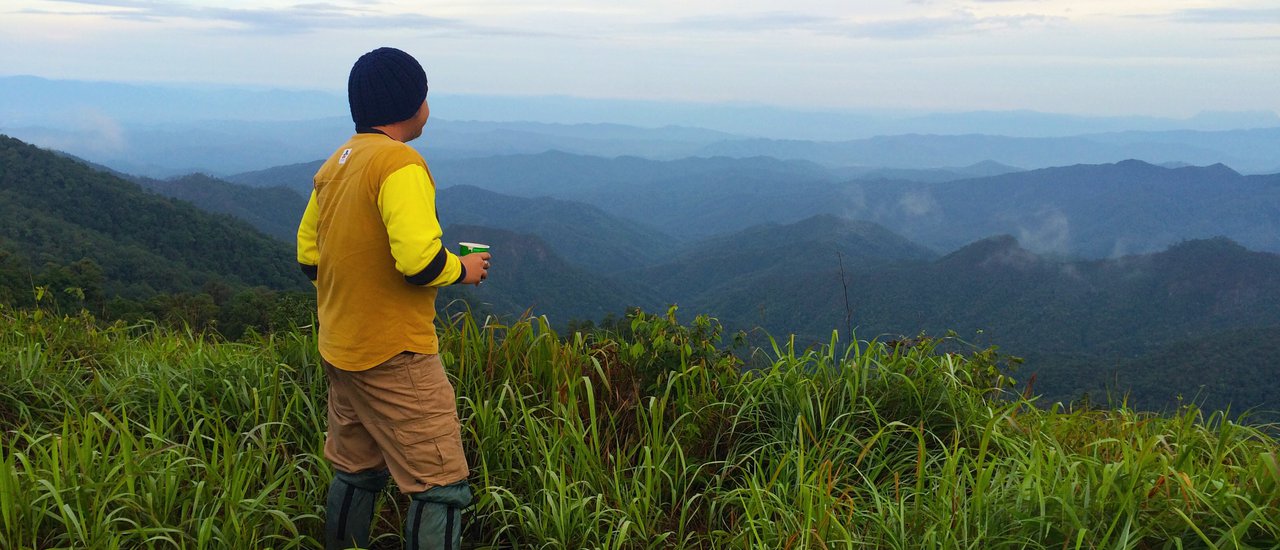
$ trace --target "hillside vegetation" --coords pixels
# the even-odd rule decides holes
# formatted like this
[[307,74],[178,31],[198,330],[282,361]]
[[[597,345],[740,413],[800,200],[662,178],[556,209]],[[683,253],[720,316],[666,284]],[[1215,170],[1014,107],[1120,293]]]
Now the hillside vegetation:
[[[606,331],[557,335],[540,319],[484,325],[465,313],[443,321],[441,354],[457,389],[476,502],[465,514],[466,540],[481,547],[598,548],[1270,548],[1280,544],[1280,446],[1266,431],[1188,407],[1169,417],[1114,410],[1039,408],[1008,389],[1001,356],[988,349],[942,354],[937,342],[832,344],[802,351],[782,342],[762,349],[723,351],[716,321],[703,317],[679,325],[673,309],[665,317],[636,313]],[[320,455],[325,421],[324,385],[310,329],[284,331],[239,343],[224,343],[150,324],[101,326],[90,317],[0,309],[0,460],[0,548],[316,548],[330,471]],[[376,548],[396,548],[406,502],[390,491],[378,514]],[[767,368],[740,372],[742,360],[762,357]]]
[[86,166],[81,163],[0,135],[0,220],[0,258],[0,266],[7,262],[31,272],[63,269],[83,289],[140,299],[159,292],[192,291],[214,281],[245,286],[262,285],[277,289],[302,289],[306,283],[297,268],[291,246],[262,234],[245,223],[228,216],[205,213],[190,204],[147,193],[136,184]]

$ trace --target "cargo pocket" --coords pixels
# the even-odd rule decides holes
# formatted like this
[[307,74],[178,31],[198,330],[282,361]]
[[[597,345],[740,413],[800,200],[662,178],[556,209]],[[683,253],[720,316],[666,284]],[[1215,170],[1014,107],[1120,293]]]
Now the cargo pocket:
[[409,420],[397,423],[393,427],[394,434],[401,447],[409,470],[418,482],[431,486],[445,485],[466,479],[470,473],[462,447],[460,427],[457,417],[453,414],[443,414],[430,417]]

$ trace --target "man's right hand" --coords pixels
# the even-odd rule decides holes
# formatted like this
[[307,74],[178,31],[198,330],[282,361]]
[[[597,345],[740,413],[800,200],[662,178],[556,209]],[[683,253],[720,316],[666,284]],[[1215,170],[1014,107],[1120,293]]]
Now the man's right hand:
[[487,252],[479,252],[458,257],[466,271],[466,275],[460,283],[463,284],[472,284],[479,285],[481,281],[487,278],[487,272],[490,265],[489,260],[492,256]]

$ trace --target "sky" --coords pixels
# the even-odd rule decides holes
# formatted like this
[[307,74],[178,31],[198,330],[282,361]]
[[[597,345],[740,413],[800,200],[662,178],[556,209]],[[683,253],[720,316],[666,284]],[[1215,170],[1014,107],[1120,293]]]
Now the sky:
[[1189,117],[1203,111],[1280,110],[1280,4],[1273,0],[902,0],[649,0],[276,1],[6,0],[0,4],[0,75],[31,75],[60,79],[243,86],[344,92],[349,67],[362,53],[387,44],[410,52],[425,66],[433,92],[509,96],[557,96],[767,105],[799,109],[913,111],[1029,110],[1080,115]]

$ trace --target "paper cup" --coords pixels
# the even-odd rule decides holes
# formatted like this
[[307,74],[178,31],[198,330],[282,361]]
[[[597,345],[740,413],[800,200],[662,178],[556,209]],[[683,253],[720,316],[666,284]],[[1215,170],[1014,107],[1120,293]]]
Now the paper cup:
[[483,252],[488,252],[490,248],[489,245],[485,244],[468,242],[459,242],[459,256],[464,256],[472,253]]

